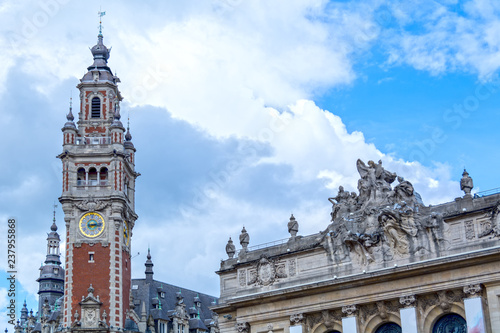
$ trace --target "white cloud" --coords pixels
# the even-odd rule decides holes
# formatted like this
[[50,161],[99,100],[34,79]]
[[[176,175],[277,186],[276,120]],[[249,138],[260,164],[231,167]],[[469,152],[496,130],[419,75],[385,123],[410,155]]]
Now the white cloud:
[[[498,28],[500,24],[500,7],[498,2],[492,1],[477,0],[460,3],[461,10],[456,10],[456,5],[449,6],[435,2],[423,2],[391,5],[391,10],[398,23],[398,30],[388,30],[385,34],[390,54],[389,63],[406,63],[420,70],[428,71],[435,75],[451,71],[461,71],[477,73],[481,79],[488,80],[500,67]],[[414,30],[415,24],[420,25],[420,29]]]

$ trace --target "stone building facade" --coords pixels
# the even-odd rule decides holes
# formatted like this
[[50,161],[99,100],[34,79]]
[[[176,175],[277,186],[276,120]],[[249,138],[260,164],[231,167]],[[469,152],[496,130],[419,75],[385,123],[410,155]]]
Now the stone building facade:
[[410,182],[384,169],[381,162],[369,161],[367,165],[358,159],[357,166],[360,177],[358,184],[359,193],[345,191],[341,186],[336,197],[329,199],[333,207],[330,218],[325,217],[325,229],[317,234],[303,236],[297,235],[299,224],[293,215],[288,223],[290,238],[266,247],[249,247],[249,233],[243,228],[240,238],[241,249],[237,251],[231,239],[225,247],[229,258],[222,261],[219,271],[221,293],[219,304],[212,309],[220,315],[219,325],[221,332],[258,333],[340,333],[373,333],[396,332],[412,333],[447,332],[500,332],[500,194],[471,196],[472,180],[465,170],[460,184],[465,196],[436,206],[425,206]]

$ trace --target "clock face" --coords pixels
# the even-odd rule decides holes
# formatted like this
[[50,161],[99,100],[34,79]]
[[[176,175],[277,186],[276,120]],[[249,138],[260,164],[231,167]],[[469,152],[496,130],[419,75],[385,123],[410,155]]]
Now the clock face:
[[105,223],[103,217],[99,214],[95,212],[89,212],[84,215],[80,220],[79,226],[80,230],[85,236],[93,238],[98,236],[104,231]]
[[123,226],[123,236],[125,245],[127,245],[128,247],[130,240],[130,233],[129,226],[127,221],[124,221]]

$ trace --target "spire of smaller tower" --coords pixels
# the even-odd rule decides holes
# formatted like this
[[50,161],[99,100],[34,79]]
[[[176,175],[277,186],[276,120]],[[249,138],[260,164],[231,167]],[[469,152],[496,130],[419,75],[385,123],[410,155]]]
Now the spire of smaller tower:
[[53,223],[51,227],[51,231],[53,232],[56,232],[57,230],[56,219],[55,214],[56,216],[56,210],[57,206],[54,202],[53,209],[54,207],[53,212]]
[[132,136],[130,132],[130,119],[128,116],[127,127],[127,131],[125,135],[125,137],[126,141],[130,141],[132,140]]
[[72,113],[72,97],[70,97],[70,102],[69,111],[66,117],[67,119],[67,121],[64,126],[63,129],[68,128],[76,129],[76,127],[73,121],[74,119],[74,117]]
[[154,265],[151,259],[150,249],[148,248],[147,260],[145,264],[146,268],[145,272],[146,276],[146,282],[152,282],[153,278],[153,267]]
[[70,97],[70,103],[69,112],[66,117],[68,121],[73,122],[74,118],[73,114],[72,113],[72,97]]

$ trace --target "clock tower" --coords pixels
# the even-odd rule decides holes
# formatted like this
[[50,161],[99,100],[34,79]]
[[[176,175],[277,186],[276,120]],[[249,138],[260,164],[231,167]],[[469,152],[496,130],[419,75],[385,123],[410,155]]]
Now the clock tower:
[[112,332],[123,331],[129,314],[129,299],[131,284],[131,234],[137,218],[134,207],[135,187],[135,178],[140,175],[135,171],[135,150],[129,129],[125,130],[120,118],[120,104],[122,97],[118,88],[119,79],[111,70],[107,62],[111,51],[103,44],[103,34],[99,32],[97,44],[91,48],[94,61],[77,86],[80,99],[77,124],[75,124],[71,105],[63,129],[63,151],[58,157],[62,162],[62,194],[59,200],[62,205],[66,227],[65,271],[64,292],[63,331],[89,331]]

